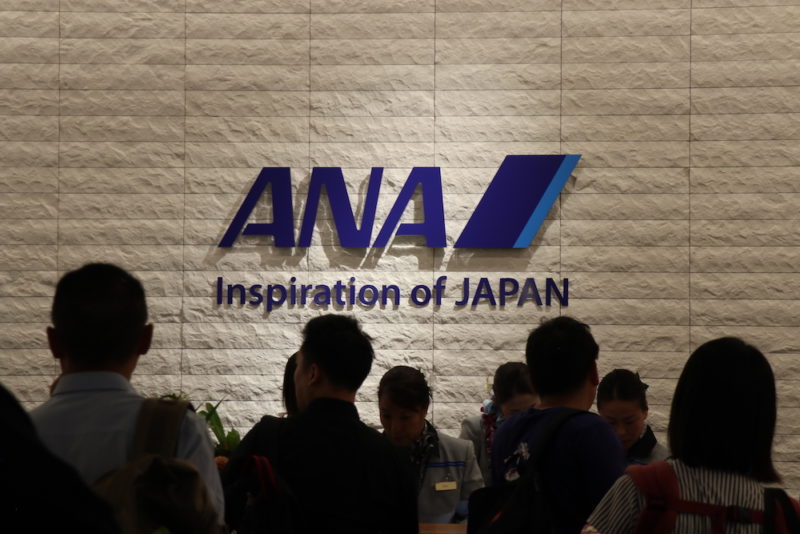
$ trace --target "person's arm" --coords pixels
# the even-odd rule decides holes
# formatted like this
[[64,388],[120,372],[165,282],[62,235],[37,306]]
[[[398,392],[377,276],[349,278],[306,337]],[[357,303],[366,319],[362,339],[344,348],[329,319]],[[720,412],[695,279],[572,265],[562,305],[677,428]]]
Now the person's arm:
[[214,459],[213,450],[208,434],[208,430],[204,420],[192,412],[187,412],[182,423],[178,445],[177,456],[190,462],[196,467],[204,482],[209,496],[217,514],[219,524],[224,525],[225,502],[219,472]]

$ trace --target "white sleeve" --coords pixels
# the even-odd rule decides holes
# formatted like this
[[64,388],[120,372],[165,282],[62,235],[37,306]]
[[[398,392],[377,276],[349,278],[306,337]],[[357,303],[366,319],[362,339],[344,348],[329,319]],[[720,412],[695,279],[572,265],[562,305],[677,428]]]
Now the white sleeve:
[[[592,528],[602,534],[629,534],[634,532],[641,512],[644,507],[645,501],[644,496],[640,494],[632,480],[629,476],[623,474],[614,484],[598,504],[587,521],[587,527]],[[593,531],[585,529],[588,533]]]

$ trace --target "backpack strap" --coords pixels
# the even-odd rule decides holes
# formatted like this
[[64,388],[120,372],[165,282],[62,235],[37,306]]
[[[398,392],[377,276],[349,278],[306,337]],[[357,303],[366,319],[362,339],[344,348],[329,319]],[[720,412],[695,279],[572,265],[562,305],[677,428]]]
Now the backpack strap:
[[177,401],[149,398],[144,400],[138,415],[134,437],[129,460],[134,460],[148,454],[154,454],[170,458],[175,456],[177,449],[178,439],[182,423],[189,405],[189,401]]
[[564,408],[548,418],[544,423],[543,429],[529,453],[529,457],[525,465],[523,476],[534,476],[537,484],[537,489],[541,489],[538,475],[544,454],[554,440],[561,428],[567,420],[579,414],[588,413],[587,411],[570,408]]
[[646,503],[638,521],[635,532],[641,534],[649,533],[656,534],[672,533],[676,521],[678,511],[676,505],[679,498],[679,493],[677,477],[669,464],[664,461],[657,461],[650,464],[630,466],[626,469],[626,473],[631,479],[640,492],[645,496]]

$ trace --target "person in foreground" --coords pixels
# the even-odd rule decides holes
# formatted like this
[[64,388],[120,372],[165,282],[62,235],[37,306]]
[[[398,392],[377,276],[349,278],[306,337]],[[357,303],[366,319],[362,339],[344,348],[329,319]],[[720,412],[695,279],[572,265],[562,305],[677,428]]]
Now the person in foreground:
[[492,398],[483,402],[481,409],[483,414],[466,418],[462,422],[459,438],[472,441],[484,481],[488,486],[491,482],[490,463],[492,446],[498,425],[510,417],[535,405],[538,399],[534,391],[527,365],[521,362],[506,362],[498,367],[495,372],[492,385]]
[[[104,475],[123,466],[128,462],[140,409],[146,399],[135,391],[130,382],[140,357],[148,352],[153,334],[153,325],[149,324],[144,290],[140,282],[126,271],[114,265],[95,263],[65,274],[57,284],[52,310],[52,326],[46,330],[51,352],[60,364],[61,374],[53,388],[51,398],[30,412],[34,426],[46,447],[76,469],[86,483],[91,485]],[[221,484],[205,421],[188,410],[179,429],[176,457],[192,463],[202,477],[221,526],[223,522],[224,503]]]
[[[635,481],[636,473],[654,472],[667,466],[667,474],[677,479],[676,491],[682,500],[707,505],[717,505],[721,514],[727,515],[727,510],[733,509],[744,518],[749,517],[752,511],[763,511],[765,507],[765,485],[781,481],[772,461],[772,448],[776,419],[776,392],[773,372],[767,360],[759,350],[737,338],[728,337],[714,340],[701,345],[689,358],[680,376],[672,402],[668,432],[672,458],[664,462],[631,467],[629,473],[618,480],[592,513],[583,532],[587,534],[637,533],[637,525],[646,507],[647,499]],[[674,533],[695,533],[718,532],[720,527],[727,533],[739,534],[763,532],[763,526],[757,522],[736,521],[734,516],[717,518],[717,525],[708,514],[679,512],[674,522]],[[666,519],[657,517],[656,523],[667,529]]]
[[357,391],[370,371],[374,356],[369,336],[362,331],[354,318],[330,314],[314,318],[306,324],[294,374],[295,391],[299,414],[284,418],[266,416],[249,431],[235,451],[223,474],[226,491],[226,516],[231,527],[237,528],[247,516],[247,495],[238,489],[252,454],[266,457],[295,498],[301,514],[291,519],[301,521],[301,532],[396,533],[416,533],[418,529],[415,486],[408,459],[384,436],[361,421],[354,403]]
[[570,317],[562,316],[544,322],[530,333],[526,347],[526,358],[535,390],[541,398],[538,405],[514,416],[499,427],[494,442],[491,466],[494,486],[515,479],[524,473],[525,462],[548,425],[548,421],[569,407],[582,411],[565,421],[544,454],[541,475],[543,489],[548,495],[552,521],[556,532],[577,534],[581,530],[591,512],[606,492],[625,470],[624,453],[619,440],[609,425],[597,415],[587,411],[593,404],[599,379],[596,364],[599,348],[586,325]]
[[647,384],[643,383],[638,374],[626,369],[615,369],[600,380],[597,396],[597,408],[599,413],[612,427],[619,437],[625,450],[628,464],[647,464],[654,461],[666,459],[669,455],[668,449],[658,442],[650,426],[646,423],[648,412],[648,405],[646,396]]
[[468,499],[471,493],[484,485],[471,443],[438,432],[426,418],[431,397],[431,391],[422,372],[409,366],[396,366],[386,372],[379,383],[378,392],[380,420],[386,434],[395,444],[406,449],[417,472],[418,504],[419,523],[454,523],[464,521],[468,514]]

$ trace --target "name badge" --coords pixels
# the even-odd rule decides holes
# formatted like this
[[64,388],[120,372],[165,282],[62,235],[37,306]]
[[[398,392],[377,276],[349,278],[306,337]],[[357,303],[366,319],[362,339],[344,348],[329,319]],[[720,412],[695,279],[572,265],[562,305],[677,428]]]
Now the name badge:
[[449,491],[457,489],[457,481],[443,481],[435,483],[435,491]]

